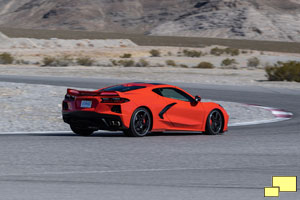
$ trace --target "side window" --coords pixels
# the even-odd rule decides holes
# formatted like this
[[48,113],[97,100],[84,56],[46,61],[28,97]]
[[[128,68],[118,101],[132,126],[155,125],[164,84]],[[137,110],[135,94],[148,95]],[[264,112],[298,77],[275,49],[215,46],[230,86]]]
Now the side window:
[[160,88],[153,90],[153,91],[159,95],[167,98],[171,98],[174,99],[188,102],[192,102],[193,100],[189,95],[177,89],[171,88]]

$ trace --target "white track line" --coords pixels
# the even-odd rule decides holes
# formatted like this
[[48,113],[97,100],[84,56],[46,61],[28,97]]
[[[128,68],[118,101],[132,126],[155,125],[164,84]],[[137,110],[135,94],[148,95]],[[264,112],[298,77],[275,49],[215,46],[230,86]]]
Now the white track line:
[[204,168],[177,168],[169,169],[171,168],[166,169],[162,168],[158,169],[145,169],[119,170],[105,170],[87,171],[74,171],[56,172],[51,172],[33,173],[15,174],[1,174],[0,177],[13,176],[29,176],[48,175],[58,175],[77,174],[94,174],[99,173],[97,174],[104,173],[125,173],[130,172],[128,173],[135,172],[152,172],[169,171],[173,171],[192,170],[200,170]]

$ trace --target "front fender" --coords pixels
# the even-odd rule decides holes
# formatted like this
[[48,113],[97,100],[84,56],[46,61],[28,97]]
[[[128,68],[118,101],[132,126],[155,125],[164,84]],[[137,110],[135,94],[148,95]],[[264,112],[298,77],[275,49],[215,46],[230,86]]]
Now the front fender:
[[216,109],[220,110],[223,116],[224,120],[223,130],[224,132],[228,130],[228,126],[229,116],[226,110],[220,105],[216,103],[210,102],[203,102],[204,114],[203,125],[202,130],[205,130],[206,125],[206,121],[211,111],[215,110]]

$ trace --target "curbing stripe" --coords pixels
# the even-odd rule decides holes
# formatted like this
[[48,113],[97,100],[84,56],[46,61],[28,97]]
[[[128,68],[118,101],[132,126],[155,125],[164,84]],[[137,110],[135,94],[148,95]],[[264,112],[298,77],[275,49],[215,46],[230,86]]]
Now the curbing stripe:
[[273,114],[275,118],[274,119],[266,120],[255,121],[249,122],[245,122],[229,124],[228,126],[231,127],[239,126],[256,125],[261,124],[272,123],[276,122],[285,121],[291,119],[293,115],[293,113],[285,111],[286,110],[276,108],[263,106],[251,104],[246,104],[244,105],[251,106],[264,109],[269,111]]

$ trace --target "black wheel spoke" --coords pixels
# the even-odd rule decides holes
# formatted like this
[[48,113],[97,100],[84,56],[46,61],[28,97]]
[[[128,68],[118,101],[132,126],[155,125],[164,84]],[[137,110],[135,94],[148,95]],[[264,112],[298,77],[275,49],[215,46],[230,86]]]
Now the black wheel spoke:
[[139,110],[141,111],[137,112],[133,121],[135,122],[133,123],[135,131],[139,134],[143,135],[149,131],[150,126],[149,113],[144,110]]
[[222,130],[222,122],[223,124],[222,119],[223,121],[220,111],[216,110],[215,110],[211,112],[209,116],[209,124],[211,132],[211,134],[219,134]]

